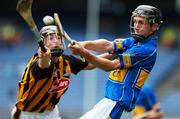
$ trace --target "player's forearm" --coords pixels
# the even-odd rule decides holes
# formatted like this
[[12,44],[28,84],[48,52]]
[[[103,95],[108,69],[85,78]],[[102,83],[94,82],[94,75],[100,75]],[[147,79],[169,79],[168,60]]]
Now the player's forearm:
[[[110,59],[115,55],[111,54],[105,53],[97,56],[99,57],[109,59]],[[88,70],[91,70],[96,68],[96,66],[89,62],[87,67],[84,69]]]
[[38,66],[41,68],[48,68],[50,66],[51,60],[51,53],[50,49],[46,47],[46,50],[48,51],[44,52],[39,49],[38,52],[38,58],[39,56],[38,61]]
[[96,66],[89,62],[88,61],[88,66],[84,68],[86,69],[84,70],[91,70],[96,68]]
[[105,71],[109,71],[116,68],[115,64],[109,60],[107,59],[96,56],[88,51],[89,50],[83,50],[82,54],[80,55],[82,56],[89,62],[94,65],[98,68],[99,68]]
[[98,57],[109,59],[113,58],[114,56],[114,54],[105,53],[103,54],[98,55]]
[[113,46],[111,42],[105,39],[96,39],[98,40],[91,41],[87,41],[79,42],[83,47],[84,45],[84,48],[95,51],[100,52],[105,52],[112,51],[113,50]]

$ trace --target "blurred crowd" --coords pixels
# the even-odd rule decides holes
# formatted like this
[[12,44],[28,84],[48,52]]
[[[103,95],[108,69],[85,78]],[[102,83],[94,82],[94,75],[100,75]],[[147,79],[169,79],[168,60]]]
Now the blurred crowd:
[[[14,47],[28,45],[29,42],[34,42],[31,34],[27,26],[23,26],[15,21],[7,20],[1,20],[0,23],[0,49]],[[175,22],[177,23],[163,25],[158,35],[160,37],[159,44],[160,47],[170,49],[179,49],[180,45],[180,24],[179,22]],[[107,20],[102,20],[101,31],[98,33],[103,35],[99,36],[101,37],[102,36],[114,38],[118,36],[120,35],[118,34],[124,34],[123,29],[128,32],[124,25],[123,24],[125,23],[123,23],[118,26],[121,26],[121,29],[122,30],[118,31],[120,28],[114,28],[118,25],[111,20],[109,19]],[[72,31],[70,32],[74,32],[75,35],[76,33],[76,31]],[[109,36],[107,36],[107,31],[109,34]],[[126,35],[125,33],[124,37]],[[75,27],[74,29],[76,29]]]

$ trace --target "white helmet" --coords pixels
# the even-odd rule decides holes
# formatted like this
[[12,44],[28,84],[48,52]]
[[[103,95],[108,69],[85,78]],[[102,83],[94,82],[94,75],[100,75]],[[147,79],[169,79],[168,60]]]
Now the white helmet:
[[57,26],[53,25],[48,25],[50,26],[45,26],[41,28],[40,33],[41,36],[44,37],[48,34],[53,33],[58,33],[58,31]]
[[[58,36],[59,34],[59,32],[57,26],[53,25],[50,25],[42,27],[40,31],[40,35],[42,38],[43,39],[49,34],[53,33],[57,33]],[[64,41],[64,37],[60,37],[62,38],[62,42],[63,46],[60,48],[51,49],[51,52],[52,56],[56,57],[61,55],[63,53],[66,48],[65,42]]]

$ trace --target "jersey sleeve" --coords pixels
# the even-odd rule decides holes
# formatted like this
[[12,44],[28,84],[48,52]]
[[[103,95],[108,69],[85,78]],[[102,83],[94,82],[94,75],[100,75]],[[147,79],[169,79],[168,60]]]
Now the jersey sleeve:
[[43,69],[38,66],[38,62],[37,58],[33,61],[32,62],[30,66],[30,70],[32,74],[33,77],[38,80],[41,79],[43,79],[50,76],[52,74],[53,70],[53,65],[51,64],[49,68],[43,68]]
[[135,43],[133,38],[129,37],[131,38],[121,39],[115,39],[113,42],[114,49],[114,53],[122,53],[129,48],[133,46],[134,42]]
[[[118,54],[118,55],[120,62],[120,68],[122,68],[120,69],[133,67],[137,65],[142,65],[147,64],[147,63],[152,61],[156,58],[156,50],[151,50],[142,46],[136,46],[134,47],[129,49],[125,52],[121,54]],[[149,60],[149,61],[147,60],[148,58]],[[151,62],[153,63],[155,62]],[[153,65],[155,64],[151,64]]]
[[69,61],[71,69],[71,72],[74,74],[76,74],[85,68],[88,64],[88,62],[86,61],[82,61],[82,60],[71,55],[64,55],[65,58],[67,58],[65,59]]

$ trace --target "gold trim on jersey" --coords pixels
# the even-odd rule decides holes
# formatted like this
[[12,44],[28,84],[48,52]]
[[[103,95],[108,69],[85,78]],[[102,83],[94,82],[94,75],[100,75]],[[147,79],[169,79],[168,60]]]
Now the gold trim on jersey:
[[[59,67],[60,65],[59,69],[62,69],[60,68],[64,69],[64,65],[63,58],[62,55],[59,59],[59,61],[60,59],[59,64],[60,62]],[[60,78],[64,77],[63,76],[63,70],[60,70]]]
[[145,108],[144,108],[141,106],[136,106],[133,110],[132,112],[133,116],[138,116],[136,115],[144,114],[146,112]]
[[138,77],[136,84],[138,87],[142,87],[144,84],[144,83],[148,77],[149,73],[142,69]]
[[71,74],[71,70],[69,61],[66,60],[67,65],[68,64],[65,68],[66,75],[70,76]]
[[124,67],[129,68],[131,65],[131,61],[130,54],[125,54],[124,56],[123,54]]
[[117,69],[112,71],[111,71],[109,75],[109,78],[115,81],[119,82],[123,82],[125,76],[127,72],[127,69],[123,69],[119,70],[121,69]]
[[119,41],[121,40],[116,40],[117,48],[118,49],[122,49],[123,47],[122,42]]

